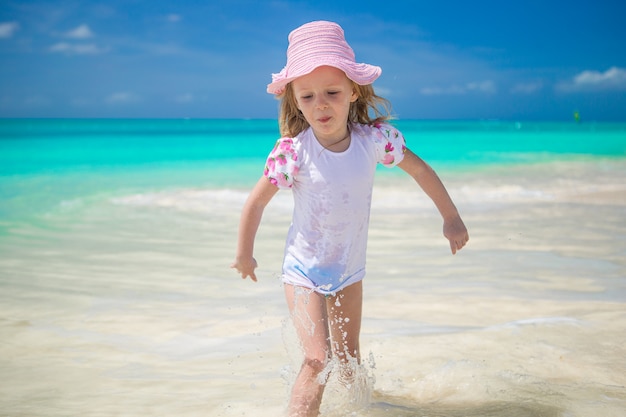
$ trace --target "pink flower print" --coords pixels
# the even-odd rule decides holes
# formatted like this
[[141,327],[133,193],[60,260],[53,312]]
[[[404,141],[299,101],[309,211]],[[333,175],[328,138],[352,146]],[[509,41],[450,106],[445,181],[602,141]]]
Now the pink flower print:
[[393,153],[392,153],[395,149],[392,143],[388,141],[385,147],[385,155],[382,161],[383,165],[392,165],[395,160]]
[[275,169],[275,159],[270,157],[269,159],[268,157],[266,168],[266,173],[269,172],[273,172]]
[[280,141],[279,144],[278,148],[282,151],[287,152],[285,153],[290,153],[292,152],[292,148],[293,142],[291,139],[285,139],[287,140]]
[[277,161],[279,165],[285,165],[287,164],[287,160],[285,155],[282,153],[281,153],[276,156],[276,161]]
[[395,159],[392,153],[387,153],[383,159],[382,162],[385,165],[390,165],[394,163]]
[[288,187],[290,186],[289,181],[289,176],[287,173],[283,172],[279,172],[278,174],[277,172],[277,178],[274,180],[279,187]]
[[294,178],[298,172],[298,167],[295,162],[298,158],[297,153],[294,148],[293,140],[290,138],[281,138],[276,143],[272,151],[268,157],[266,163],[264,174],[272,184],[280,188],[292,188]]

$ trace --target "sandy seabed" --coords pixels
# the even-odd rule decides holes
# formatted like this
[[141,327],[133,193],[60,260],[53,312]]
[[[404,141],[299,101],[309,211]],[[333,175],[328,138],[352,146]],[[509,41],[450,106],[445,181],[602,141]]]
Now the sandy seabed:
[[[361,343],[368,385],[360,388],[357,405],[342,387],[329,384],[322,407],[323,416],[425,416],[456,417],[503,416],[619,417],[626,413],[626,164],[620,160],[547,164],[443,177],[471,233],[470,245],[453,257],[441,233],[441,221],[431,204],[407,178],[385,177],[377,182],[372,212]],[[92,201],[65,202],[39,224],[14,224],[0,244],[0,416],[282,416],[297,360],[297,344],[289,326],[279,278],[280,262],[291,209],[290,193],[280,193],[268,208],[256,244],[260,283],[242,281],[228,266],[233,258],[239,210],[247,194],[242,190],[171,190]]]

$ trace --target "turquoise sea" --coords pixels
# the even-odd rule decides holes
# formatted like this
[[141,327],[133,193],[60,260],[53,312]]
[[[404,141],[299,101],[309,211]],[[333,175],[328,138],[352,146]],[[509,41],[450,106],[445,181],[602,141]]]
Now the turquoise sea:
[[[276,120],[148,120],[66,119],[12,120],[2,119],[0,123],[1,157],[0,173],[4,176],[11,175],[57,173],[86,170],[99,172],[159,168],[173,170],[201,166],[205,169],[222,169],[222,165],[235,165],[240,168],[264,158],[278,136],[278,129]],[[448,168],[471,168],[486,164],[517,163],[579,157],[626,157],[626,123],[548,123],[489,121],[427,121],[397,120],[393,122],[404,134],[410,147],[431,163]],[[232,172],[228,176],[213,179],[217,185],[242,185],[249,172]]]
[[[259,282],[242,281],[229,267],[233,257],[240,209],[278,135],[276,120],[4,120],[0,120],[0,358],[0,414],[10,416],[208,416],[278,416],[284,411],[298,350],[290,329],[279,279],[283,243],[292,210],[291,193],[281,191],[268,206],[255,245]],[[330,381],[322,408],[324,416],[350,416],[541,417],[622,416],[626,406],[626,138],[626,123],[396,120],[411,149],[436,168],[471,231],[469,245],[453,257],[441,235],[441,220],[432,204],[402,170],[379,168],[372,207],[362,338],[368,383],[347,395]]]
[[[71,199],[176,187],[200,187],[226,189],[246,189],[254,183],[262,171],[264,160],[278,136],[277,122],[272,120],[0,120],[0,221],[41,215]],[[409,147],[439,171],[448,172],[472,172],[488,167],[539,163],[555,161],[626,158],[626,124],[588,123],[545,123],[482,121],[399,121],[395,123],[405,135]]]

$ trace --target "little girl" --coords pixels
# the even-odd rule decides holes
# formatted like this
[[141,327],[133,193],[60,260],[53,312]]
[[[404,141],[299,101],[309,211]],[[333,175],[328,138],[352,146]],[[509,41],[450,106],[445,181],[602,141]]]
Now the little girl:
[[469,238],[465,225],[441,181],[428,165],[406,147],[402,134],[387,122],[386,101],[375,94],[372,84],[381,73],[380,67],[356,62],[354,52],[345,40],[342,28],[333,22],[315,21],[304,25],[290,32],[286,67],[273,77],[266,90],[281,100],[279,123],[282,137],[269,155],[264,172],[243,207],[239,229],[236,258],[232,265],[242,276],[257,280],[255,273],[257,263],[253,256],[254,241],[265,207],[279,189],[292,189],[294,198],[293,219],[287,237],[282,274],[286,299],[303,350],[304,360],[293,387],[289,407],[289,416],[318,416],[326,379],[323,372],[333,355],[341,364],[341,379],[349,384],[356,364],[360,363],[359,339],[362,309],[362,281],[365,275],[365,259],[372,190],[376,165],[397,166],[408,173],[434,202],[443,219],[443,231],[453,254],[465,246]]

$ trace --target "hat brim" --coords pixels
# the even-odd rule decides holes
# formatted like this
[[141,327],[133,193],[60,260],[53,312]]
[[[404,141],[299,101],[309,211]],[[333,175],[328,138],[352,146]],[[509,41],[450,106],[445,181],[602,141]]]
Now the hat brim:
[[283,93],[287,84],[292,81],[302,76],[309,74],[319,67],[326,66],[331,66],[339,69],[343,71],[349,79],[360,85],[366,85],[371,84],[379,77],[382,72],[381,67],[363,63],[356,63],[351,61],[339,59],[333,59],[329,57],[326,59],[317,59],[315,62],[302,67],[288,74],[285,67],[279,74],[272,74],[272,83],[268,84],[267,88],[267,92],[271,94],[278,95]]

